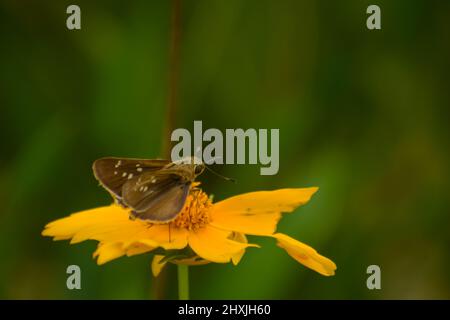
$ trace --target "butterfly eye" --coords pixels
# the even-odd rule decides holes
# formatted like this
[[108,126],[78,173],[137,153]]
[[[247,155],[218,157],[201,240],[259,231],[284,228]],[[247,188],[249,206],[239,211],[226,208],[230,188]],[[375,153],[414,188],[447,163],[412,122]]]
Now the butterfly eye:
[[204,169],[204,166],[202,165],[197,165],[194,170],[195,175],[198,175],[202,173]]

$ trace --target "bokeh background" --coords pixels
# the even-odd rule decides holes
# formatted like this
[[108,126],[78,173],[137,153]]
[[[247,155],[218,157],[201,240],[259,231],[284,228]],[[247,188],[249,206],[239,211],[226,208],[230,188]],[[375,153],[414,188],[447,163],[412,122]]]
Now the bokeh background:
[[[337,276],[325,278],[298,264],[270,240],[251,238],[264,247],[248,251],[239,266],[213,264],[191,268],[191,297],[199,299],[331,299],[369,299],[450,298],[449,115],[450,1],[415,0],[375,1],[382,9],[382,31],[368,31],[366,25],[368,1],[288,0],[187,0],[182,2],[179,79],[175,126],[191,129],[195,120],[202,120],[205,128],[280,128],[280,170],[277,176],[259,176],[259,165],[215,166],[218,171],[239,181],[234,185],[208,174],[201,175],[204,188],[218,199],[245,192],[286,187],[320,186],[311,202],[283,219],[278,229],[309,244],[337,263]],[[151,254],[116,260],[99,267],[92,258],[95,241],[72,246],[65,242],[54,242],[39,235],[47,222],[80,210],[108,204],[111,200],[92,177],[91,164],[96,158],[107,155],[152,158],[161,156],[168,99],[169,53],[171,1],[28,1],[0,0],[0,297],[8,299],[121,299],[176,298],[176,267],[170,266],[157,286],[150,272]],[[82,30],[70,32],[66,27],[66,6],[76,3],[82,8]],[[66,290],[66,266],[77,263],[82,269],[82,290]],[[382,289],[371,291],[366,288],[366,268],[373,263],[382,267]]]

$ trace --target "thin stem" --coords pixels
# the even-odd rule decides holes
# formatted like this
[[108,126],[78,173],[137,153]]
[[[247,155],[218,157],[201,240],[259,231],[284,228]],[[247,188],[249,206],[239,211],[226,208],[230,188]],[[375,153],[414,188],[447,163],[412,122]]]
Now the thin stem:
[[183,264],[179,264],[177,265],[178,271],[178,284],[179,300],[189,300],[189,272],[188,265]]
[[[161,153],[162,157],[170,160],[171,147],[170,136],[173,130],[174,130],[177,104],[177,95],[179,72],[179,54],[181,27],[181,0],[172,0],[171,7],[170,38],[168,64],[168,83],[167,102],[164,129],[162,138]],[[167,272],[165,267],[158,277],[154,278],[153,295],[154,299],[164,299],[166,295]]]
[[170,159],[170,153],[171,147],[170,140],[170,136],[174,128],[177,105],[179,74],[180,47],[181,27],[181,0],[172,0],[171,25],[169,56],[168,88],[168,95],[166,117],[163,140],[163,155],[168,159]]

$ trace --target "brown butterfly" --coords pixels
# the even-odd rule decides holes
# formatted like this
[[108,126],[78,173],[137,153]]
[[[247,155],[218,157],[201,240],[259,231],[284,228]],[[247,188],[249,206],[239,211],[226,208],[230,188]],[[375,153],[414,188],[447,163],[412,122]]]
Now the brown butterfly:
[[175,219],[182,209],[185,203],[193,181],[204,171],[205,165],[193,157],[186,158],[179,161],[171,162],[167,160],[155,159],[156,160],[107,157],[96,160],[93,164],[94,175],[103,187],[123,206],[131,208],[131,218],[137,218],[162,223]]

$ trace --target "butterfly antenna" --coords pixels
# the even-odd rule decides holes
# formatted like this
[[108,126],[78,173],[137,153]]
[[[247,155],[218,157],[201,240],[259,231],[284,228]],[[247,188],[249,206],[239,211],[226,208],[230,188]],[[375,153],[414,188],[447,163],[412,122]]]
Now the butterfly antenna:
[[230,181],[234,183],[237,181],[235,179],[224,176],[218,173],[212,169],[210,168],[205,164],[205,168],[212,173],[221,178],[222,178],[227,181]]

